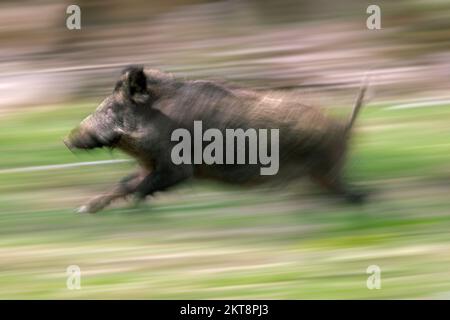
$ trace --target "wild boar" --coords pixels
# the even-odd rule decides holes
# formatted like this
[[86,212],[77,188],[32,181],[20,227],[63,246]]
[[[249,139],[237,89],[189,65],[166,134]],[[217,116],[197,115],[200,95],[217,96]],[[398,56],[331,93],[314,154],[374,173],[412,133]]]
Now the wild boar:
[[[97,108],[95,112],[81,122],[64,141],[69,149],[119,148],[137,160],[140,169],[123,179],[109,191],[91,200],[79,208],[78,212],[97,212],[116,199],[132,196],[139,201],[156,192],[165,190],[193,177],[209,178],[242,185],[274,181],[283,182],[307,175],[330,191],[352,202],[361,202],[364,194],[351,191],[343,181],[342,170],[351,130],[362,104],[366,84],[362,85],[350,117],[346,121],[330,118],[318,108],[287,99],[275,99],[261,92],[237,88],[211,81],[177,79],[170,74],[140,66],[130,66],[123,71],[112,92]],[[194,154],[188,152],[180,156],[193,160],[181,163],[174,161],[174,148],[179,148],[178,141],[174,137],[174,132],[178,129],[193,135],[199,122],[204,130],[213,129],[215,133],[226,135],[231,128],[245,134],[253,130],[259,133],[266,129],[276,129],[279,140],[266,148],[267,155],[277,153],[278,166],[274,175],[260,174],[267,163],[255,163],[249,150],[255,143],[248,134],[244,137],[245,145],[240,145],[238,151],[243,151],[245,161],[227,162],[220,161],[218,151],[214,156],[218,161],[207,163],[194,158]],[[239,160],[237,152],[230,155],[229,143],[222,140],[216,142],[223,147],[222,153],[228,154],[232,160]],[[201,148],[205,148],[209,141],[201,140]]]

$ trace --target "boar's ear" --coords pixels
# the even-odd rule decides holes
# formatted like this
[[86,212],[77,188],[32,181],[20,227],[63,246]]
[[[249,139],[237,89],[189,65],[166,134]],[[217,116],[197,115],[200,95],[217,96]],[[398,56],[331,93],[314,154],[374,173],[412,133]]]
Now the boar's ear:
[[148,101],[150,97],[150,93],[147,88],[147,79],[142,66],[132,66],[124,70],[124,74],[126,75],[125,84],[126,92],[130,99],[136,103],[144,103]]

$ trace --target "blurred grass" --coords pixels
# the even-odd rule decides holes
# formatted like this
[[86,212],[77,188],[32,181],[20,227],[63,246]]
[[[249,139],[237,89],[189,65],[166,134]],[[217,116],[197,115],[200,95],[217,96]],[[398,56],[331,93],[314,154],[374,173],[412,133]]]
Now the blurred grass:
[[[158,196],[139,209],[122,202],[97,215],[75,215],[72,209],[93,195],[102,191],[132,168],[132,163],[21,173],[0,173],[0,298],[173,298],[177,299],[224,298],[449,298],[450,282],[446,281],[450,267],[450,200],[450,169],[450,106],[390,110],[384,105],[372,105],[365,108],[359,120],[347,171],[350,180],[373,191],[371,201],[363,206],[349,206],[329,197],[307,182],[275,191],[260,189],[241,190],[203,182],[189,184]],[[0,118],[0,169],[111,159],[110,153],[100,151],[74,156],[60,141],[93,107],[89,104],[73,104],[5,115]],[[382,290],[366,289],[366,268],[374,263],[382,269]],[[66,268],[75,263],[82,271],[81,290],[66,290]],[[122,154],[115,152],[113,157],[124,158]]]

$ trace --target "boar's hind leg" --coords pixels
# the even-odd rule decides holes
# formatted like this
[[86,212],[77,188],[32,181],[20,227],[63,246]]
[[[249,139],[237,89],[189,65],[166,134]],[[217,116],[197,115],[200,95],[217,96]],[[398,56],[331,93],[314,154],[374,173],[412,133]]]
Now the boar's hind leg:
[[351,191],[348,186],[344,182],[342,178],[338,175],[339,176],[328,174],[330,175],[324,174],[311,174],[312,178],[320,185],[330,191],[340,196],[342,196],[348,201],[352,203],[362,203],[365,199],[365,194],[361,192]]
[[113,201],[120,198],[123,198],[135,192],[138,186],[148,173],[139,171],[129,175],[124,178],[117,183],[110,191],[106,193],[96,197],[91,200],[86,204],[80,207],[76,212],[83,213],[93,213],[97,212],[101,210],[107,206]]

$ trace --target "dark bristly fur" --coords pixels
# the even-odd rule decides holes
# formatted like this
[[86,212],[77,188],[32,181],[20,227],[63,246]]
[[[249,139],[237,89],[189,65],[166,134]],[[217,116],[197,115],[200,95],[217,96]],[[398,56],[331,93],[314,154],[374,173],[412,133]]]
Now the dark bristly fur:
[[[80,212],[95,212],[102,209],[115,199],[132,195],[139,199],[168,188],[192,177],[210,178],[236,184],[251,184],[273,180],[283,181],[308,175],[326,188],[353,201],[360,201],[362,196],[348,191],[343,182],[341,173],[350,130],[362,104],[365,84],[361,90],[349,121],[344,123],[327,117],[321,110],[289,99],[249,90],[232,88],[210,81],[198,81],[178,80],[169,74],[156,70],[132,66],[124,70],[111,95],[105,99],[93,114],[81,122],[78,128],[74,129],[65,141],[67,147],[86,149],[101,147],[117,147],[136,158],[139,164],[138,170],[118,183],[111,191],[93,199],[79,209]],[[275,176],[260,176],[260,164],[226,165],[192,165],[188,164],[176,165],[171,161],[171,149],[176,144],[169,139],[174,129],[184,128],[193,133],[193,124],[197,119],[202,121],[203,129],[216,128],[224,133],[226,129],[279,129],[279,173]]]

